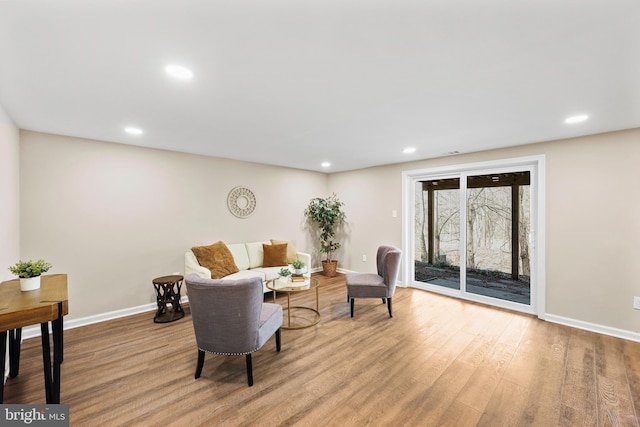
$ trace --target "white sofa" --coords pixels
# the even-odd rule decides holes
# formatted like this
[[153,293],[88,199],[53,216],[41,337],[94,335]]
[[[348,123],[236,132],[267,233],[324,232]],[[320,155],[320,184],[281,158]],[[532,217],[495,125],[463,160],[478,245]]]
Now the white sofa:
[[[289,267],[293,271],[292,266],[263,267],[263,244],[269,244],[272,242],[266,241],[230,244],[225,244],[232,254],[235,263],[239,270],[238,272],[225,276],[224,279],[236,279],[258,277],[262,279],[264,292],[271,292],[266,288],[265,281],[278,278],[278,273],[282,267]],[[199,264],[196,257],[192,251],[188,250],[185,254],[185,277],[194,273],[203,278],[211,279],[211,271]],[[305,275],[309,275],[311,259],[310,254],[301,252],[297,252],[297,258],[301,260],[305,263],[306,272]]]

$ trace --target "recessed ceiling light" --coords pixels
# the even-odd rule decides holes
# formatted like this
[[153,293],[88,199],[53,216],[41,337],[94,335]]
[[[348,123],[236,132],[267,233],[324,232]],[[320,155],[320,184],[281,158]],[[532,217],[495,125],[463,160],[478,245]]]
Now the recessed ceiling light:
[[324,162],[322,162],[321,165],[323,168],[327,168],[331,166],[331,163],[326,161]]
[[415,152],[416,150],[416,148],[414,147],[406,147],[408,148],[404,148],[403,151],[404,154],[410,154]]
[[132,135],[139,135],[143,134],[143,133],[142,129],[135,127],[127,127],[123,130],[128,133]]
[[579,123],[587,120],[589,116],[587,115],[581,114],[583,115],[577,115],[571,116],[565,119],[565,123],[570,124]]
[[183,66],[173,64],[165,66],[166,73],[175,78],[185,80],[193,78],[193,72],[189,69]]

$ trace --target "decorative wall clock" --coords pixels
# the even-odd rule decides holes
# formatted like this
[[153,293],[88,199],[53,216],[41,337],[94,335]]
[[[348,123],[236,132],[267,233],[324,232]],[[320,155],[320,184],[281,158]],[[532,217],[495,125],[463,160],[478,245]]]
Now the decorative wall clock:
[[256,198],[253,192],[249,189],[245,187],[235,187],[229,192],[227,200],[228,208],[233,215],[239,218],[245,218],[251,215],[255,209],[256,205]]

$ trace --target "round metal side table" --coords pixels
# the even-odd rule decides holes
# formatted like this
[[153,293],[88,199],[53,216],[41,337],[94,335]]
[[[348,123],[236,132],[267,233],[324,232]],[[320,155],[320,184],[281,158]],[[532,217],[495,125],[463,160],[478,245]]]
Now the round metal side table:
[[[284,329],[301,329],[310,327],[315,325],[319,322],[321,318],[319,310],[319,300],[318,296],[319,280],[312,277],[306,277],[303,282],[290,282],[282,283],[279,279],[266,281],[265,285],[269,290],[273,291],[273,301],[276,302],[276,292],[284,292],[287,296],[287,306],[283,309],[287,314],[287,323],[281,327]],[[291,295],[296,293],[309,291],[315,289],[315,308],[303,306],[290,306]],[[292,326],[291,321],[291,314],[292,310],[307,310],[316,314],[313,320],[305,324]]]

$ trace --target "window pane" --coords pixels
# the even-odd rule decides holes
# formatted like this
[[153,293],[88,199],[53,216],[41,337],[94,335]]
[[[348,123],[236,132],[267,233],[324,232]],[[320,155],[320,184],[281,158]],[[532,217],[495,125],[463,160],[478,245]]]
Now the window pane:
[[454,289],[460,289],[460,253],[459,249],[460,237],[459,223],[460,219],[459,200],[459,178],[418,182],[416,186],[415,261],[415,280],[422,282]]
[[529,200],[529,172],[518,172],[489,175],[470,176],[467,180],[467,206],[466,287],[467,292],[530,305],[529,261],[528,232],[530,227]]

